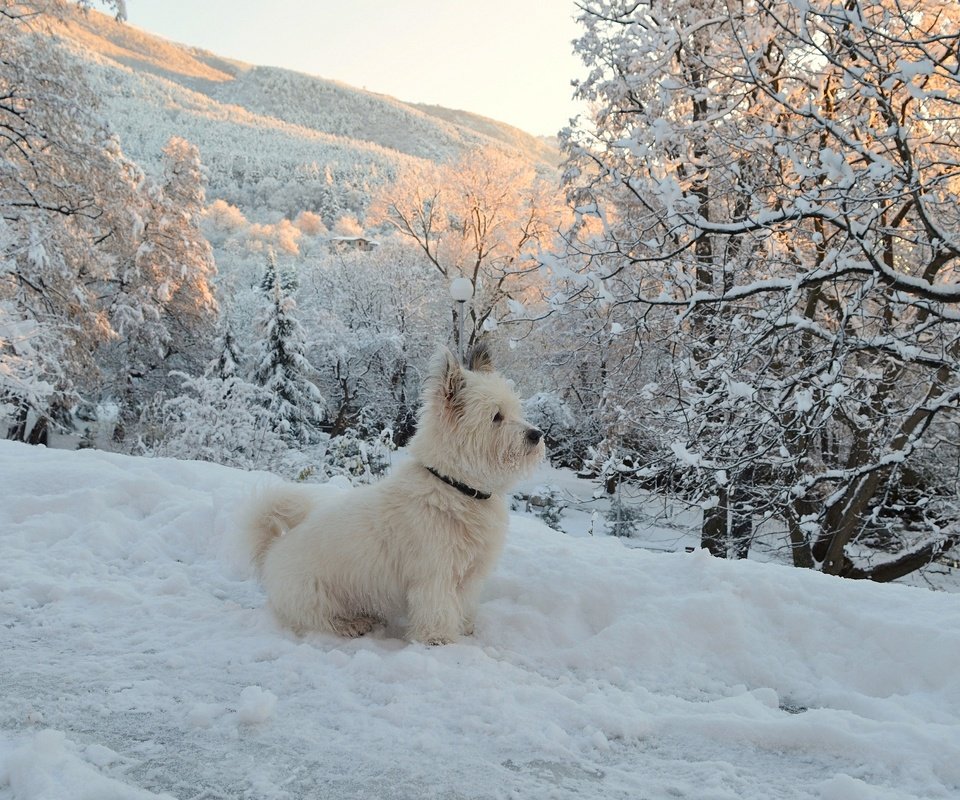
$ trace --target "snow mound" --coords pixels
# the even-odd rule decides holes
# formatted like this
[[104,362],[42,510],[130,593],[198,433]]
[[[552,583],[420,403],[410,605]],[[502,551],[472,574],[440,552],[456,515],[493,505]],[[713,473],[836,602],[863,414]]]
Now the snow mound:
[[264,690],[258,686],[248,686],[241,691],[240,698],[240,705],[237,712],[239,722],[243,724],[255,724],[267,721],[272,715],[276,706],[277,698],[272,692]]
[[57,452],[0,441],[0,554],[0,800],[151,797],[636,798],[676,797],[751,800],[763,798],[955,798],[960,790],[960,681],[960,595],[851,582],[787,567],[712,559],[705,552],[666,554],[628,549],[612,538],[570,538],[527,518],[513,516],[506,549],[483,594],[475,636],[439,649],[405,642],[390,628],[352,642],[323,634],[299,638],[275,625],[239,548],[234,519],[238,505],[272,477],[202,463],[138,459],[93,451]]
[[91,744],[84,752],[62,732],[54,730],[44,730],[31,736],[26,743],[18,747],[12,747],[0,736],[0,791],[7,786],[19,800],[172,800],[169,794],[160,795],[127,785],[101,774],[96,767],[105,766],[104,753],[112,753],[106,764],[116,760],[116,754],[101,746]]

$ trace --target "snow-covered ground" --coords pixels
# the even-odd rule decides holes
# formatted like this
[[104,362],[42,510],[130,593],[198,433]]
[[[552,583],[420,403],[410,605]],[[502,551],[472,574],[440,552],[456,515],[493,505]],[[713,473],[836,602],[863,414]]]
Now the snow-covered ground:
[[135,798],[626,798],[886,800],[960,797],[960,594],[851,582],[777,565],[632,549],[609,537],[566,537],[525,516],[515,516],[501,563],[486,587],[475,636],[439,649],[403,642],[392,629],[352,642],[321,634],[299,639],[276,626],[237,546],[232,518],[237,507],[267,477],[202,463],[138,459],[94,451],[66,452],[0,443],[0,800],[131,800]]

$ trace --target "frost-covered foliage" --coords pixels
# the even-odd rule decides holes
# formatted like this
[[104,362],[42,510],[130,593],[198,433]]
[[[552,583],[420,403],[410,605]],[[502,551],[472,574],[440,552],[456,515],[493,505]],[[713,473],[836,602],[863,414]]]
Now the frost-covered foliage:
[[[121,195],[123,179],[115,153],[103,145],[107,137],[90,109],[94,102],[78,71],[71,69],[43,35],[34,31],[45,18],[40,12],[59,10],[56,4],[21,3],[0,14],[0,122],[4,145],[0,174],[0,319],[6,332],[0,360],[4,373],[30,379],[21,392],[7,382],[5,404],[14,408],[17,421],[14,437],[23,438],[29,433],[24,424],[28,414],[44,417],[55,394],[39,386],[56,386],[63,390],[90,365],[89,348],[108,334],[109,324],[97,298],[95,282],[109,275],[109,262],[94,246],[101,231],[95,199],[100,188]],[[81,275],[72,265],[77,260],[87,265]]]
[[239,376],[241,372],[242,357],[238,351],[238,347],[228,321],[224,329],[218,338],[214,348],[217,354],[213,363],[207,371],[214,377],[224,380]]
[[521,152],[527,161],[556,164],[556,150],[539,139],[503,124],[444,109],[418,108],[384,96],[316,77],[276,68],[254,66],[208,56],[92,14],[72,14],[68,25],[59,29],[66,46],[88,75],[128,153],[151,174],[159,173],[159,153],[171,136],[183,137],[198,146],[210,171],[210,194],[244,210],[257,223],[275,224],[277,215],[293,221],[303,210],[317,215],[328,230],[344,215],[352,215],[364,222],[370,198],[411,162],[451,160],[478,146],[493,144],[507,150]]
[[[30,330],[30,348],[8,341],[0,356],[5,368],[55,388],[53,392],[7,391],[6,404],[14,408],[15,423],[9,436],[41,440],[50,422],[62,420],[79,395],[105,390],[124,397],[127,408],[147,395],[135,386],[172,353],[170,327],[176,325],[180,354],[197,349],[191,339],[216,312],[210,289],[214,261],[194,222],[204,200],[196,149],[184,142],[171,142],[165,155],[172,169],[163,180],[150,180],[123,152],[116,137],[107,130],[86,75],[50,35],[71,12],[67,3],[39,0],[8,5],[0,16],[0,123],[5,145],[0,167],[0,265],[0,316],[6,329]],[[27,418],[35,420],[34,430],[27,429]],[[122,16],[122,3],[112,5]],[[129,339],[122,347],[118,337]]]
[[646,387],[669,368],[669,353],[642,340],[635,328],[625,324],[630,317],[629,306],[585,303],[561,293],[553,298],[553,312],[537,322],[532,331],[516,349],[514,356],[521,371],[521,382],[532,403],[546,402],[541,408],[531,407],[541,428],[554,440],[547,452],[554,463],[598,475],[597,471],[584,463],[595,458],[592,452],[605,440],[647,459],[655,447],[656,432],[645,410]]
[[553,463],[565,466],[576,466],[584,445],[581,438],[582,430],[569,404],[558,390],[540,392],[526,399],[523,404],[525,418],[533,425],[543,431],[547,450]]
[[556,191],[528,162],[491,148],[477,148],[455,162],[437,165],[415,164],[402,171],[396,181],[379,194],[370,211],[371,222],[389,226],[417,246],[447,285],[456,278],[468,278],[473,292],[465,311],[469,314],[465,328],[467,350],[483,333],[495,330],[500,320],[523,310],[522,301],[539,299],[539,263],[535,258],[540,250],[552,247],[563,215]]
[[310,329],[309,358],[318,371],[318,383],[328,402],[331,434],[335,436],[352,427],[366,436],[376,436],[382,429],[393,429],[398,443],[403,444],[413,432],[421,378],[420,371],[439,342],[446,340],[449,330],[447,288],[416,251],[400,242],[386,241],[373,252],[336,252],[318,260],[317,267],[304,272],[297,297]]
[[181,394],[168,398],[158,398],[144,409],[138,449],[151,455],[189,460],[201,460],[246,469],[280,469],[288,455],[288,444],[274,427],[267,407],[269,400],[262,389],[237,377],[193,377],[176,372],[173,376],[182,381]]
[[[871,560],[857,541],[883,520],[893,540],[892,499],[921,475],[918,463],[937,430],[954,430],[960,394],[960,286],[960,142],[954,122],[960,95],[956,34],[960,11],[929,0],[900,4],[756,0],[742,4],[672,0],[665,4],[613,0],[583,4],[583,35],[575,46],[591,71],[577,92],[595,108],[592,121],[566,133],[568,190],[578,213],[576,259],[557,274],[565,298],[581,309],[590,302],[618,309],[618,324],[674,357],[669,370],[634,387],[613,387],[614,395],[647,394],[642,414],[659,434],[660,460],[644,464],[645,472],[681,473],[687,493],[704,507],[703,545],[722,556],[748,541],[753,519],[767,516],[785,525],[796,563],[837,574],[888,580],[925,564],[960,538],[960,508],[946,500],[936,518],[918,527],[893,554]],[[931,486],[957,483],[957,463],[943,461]]]
[[[447,284],[420,247],[399,245],[386,229],[372,229],[366,214],[373,197],[402,172],[433,169],[425,160],[447,161],[471,152],[469,171],[447,195],[473,184],[473,201],[459,220],[444,218],[450,235],[444,257],[460,259],[473,232],[486,229],[480,251],[499,271],[476,283],[475,326],[496,326],[482,298],[498,296],[500,279],[517,282],[519,274],[508,274],[511,255],[523,250],[523,270],[531,269],[534,244],[543,239],[543,220],[536,216],[543,184],[527,181],[551,157],[541,142],[466,114],[416,110],[399,102],[285,71],[217,61],[56,0],[32,0],[2,15],[3,88],[9,88],[11,102],[0,109],[20,139],[0,168],[3,215],[1,293],[4,334],[4,424],[16,419],[16,436],[28,438],[28,420],[68,420],[72,406],[117,408],[113,446],[129,449],[150,432],[141,429],[144,409],[159,396],[170,402],[186,392],[172,372],[200,376],[213,358],[219,360],[210,377],[252,379],[271,386],[277,423],[293,445],[354,429],[366,441],[388,427],[402,443],[414,430],[420,366],[451,328]],[[316,387],[298,398],[284,396],[297,380],[289,368],[264,363],[265,339],[282,329],[294,319],[292,365]],[[274,252],[285,299],[267,315],[260,288],[263,261]],[[512,203],[521,218],[514,221],[500,212]],[[10,394],[14,380],[25,384],[17,398]],[[121,19],[123,3],[105,3]],[[502,247],[509,226],[512,252]],[[470,209],[483,213],[474,228]]]
[[622,538],[630,538],[636,534],[644,517],[641,511],[633,504],[624,501],[621,491],[617,491],[611,498],[609,508],[606,514],[606,521],[610,535]]
[[160,181],[142,176],[142,202],[137,208],[137,234],[130,243],[133,252],[122,259],[118,270],[117,289],[110,305],[117,338],[104,347],[102,358],[114,368],[115,376],[114,392],[123,399],[124,415],[129,419],[136,417],[142,405],[156,393],[171,391],[170,373],[175,368],[197,375],[210,356],[209,348],[219,314],[213,288],[216,272],[212,249],[200,230],[205,201],[203,169],[196,146],[176,137],[168,142],[163,152],[164,175]]
[[34,321],[19,319],[15,309],[6,302],[0,305],[0,420],[8,419],[13,421],[10,431],[2,431],[8,438],[23,439],[26,433],[28,410],[48,408],[56,387],[47,380],[53,376],[42,368],[42,361],[39,354],[47,343],[43,342],[41,330]]
[[[273,286],[279,282],[288,316],[293,307],[308,377],[323,398],[322,414],[314,416],[314,431],[332,436],[331,451],[338,450],[337,438],[346,435],[372,444],[384,429],[390,429],[400,445],[412,435],[421,377],[419,372],[438,343],[447,339],[449,328],[447,288],[419,251],[394,237],[377,237],[368,248],[344,247],[309,215],[298,215],[296,223],[299,234],[295,251],[274,250],[269,244],[271,225],[254,228],[238,209],[218,201],[209,205],[203,221],[204,232],[217,244],[215,251],[220,270],[219,289],[224,298],[225,330],[214,346],[218,365],[229,364],[241,375],[253,376],[266,345],[261,328],[250,321],[275,313]],[[351,470],[334,466],[328,475]]]
[[386,429],[377,436],[365,436],[354,428],[349,428],[329,441],[323,465],[323,477],[344,476],[354,484],[368,484],[383,476],[391,464],[391,453],[396,450],[392,431]]

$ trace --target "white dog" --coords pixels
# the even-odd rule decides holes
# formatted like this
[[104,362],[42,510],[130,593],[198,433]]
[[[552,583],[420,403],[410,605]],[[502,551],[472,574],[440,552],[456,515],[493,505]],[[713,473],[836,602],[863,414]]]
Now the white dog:
[[290,486],[269,490],[250,510],[247,526],[253,560],[278,619],[295,631],[318,630],[353,637],[367,633],[377,623],[405,613],[410,638],[432,644],[444,644],[471,633],[481,581],[490,572],[501,549],[508,524],[507,493],[515,481],[544,458],[543,434],[523,419],[519,401],[507,382],[494,371],[486,347],[472,352],[465,370],[445,347],[436,355],[425,390],[416,433],[408,447],[412,459],[378,484],[354,489],[335,499],[314,499],[306,486]]

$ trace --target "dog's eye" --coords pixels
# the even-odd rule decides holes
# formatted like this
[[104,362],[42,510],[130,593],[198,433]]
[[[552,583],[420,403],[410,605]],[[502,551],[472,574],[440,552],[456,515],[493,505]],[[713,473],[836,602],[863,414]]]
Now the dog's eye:
[[493,422],[496,423],[501,423],[503,420],[503,416],[501,412],[497,411],[493,418]]

